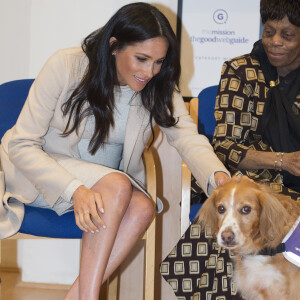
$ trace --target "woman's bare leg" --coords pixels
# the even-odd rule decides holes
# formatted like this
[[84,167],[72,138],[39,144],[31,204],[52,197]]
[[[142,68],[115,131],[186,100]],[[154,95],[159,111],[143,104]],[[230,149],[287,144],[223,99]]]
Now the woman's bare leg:
[[[108,279],[121,263],[128,255],[133,247],[144,232],[152,219],[155,207],[152,202],[141,192],[136,190],[133,194],[132,200],[125,214],[116,238],[114,246],[112,250],[103,279],[103,283]],[[146,197],[143,201],[141,201],[141,197]]]
[[[65,298],[65,300],[69,299],[76,300],[74,299],[86,300],[84,299],[98,300],[101,283],[105,281],[126,257],[140,236],[152,219],[154,208],[153,204],[150,199],[141,192],[136,189],[132,190],[131,184],[126,176],[115,173],[103,177],[92,189],[96,190],[100,189],[104,204],[105,213],[103,215],[103,219],[107,227],[105,230],[101,229],[99,233],[83,233],[82,250],[80,272],[79,276],[74,283]],[[125,182],[123,188],[121,181],[110,175],[114,174],[118,177],[122,176]],[[112,191],[111,185],[116,186],[118,191]]]

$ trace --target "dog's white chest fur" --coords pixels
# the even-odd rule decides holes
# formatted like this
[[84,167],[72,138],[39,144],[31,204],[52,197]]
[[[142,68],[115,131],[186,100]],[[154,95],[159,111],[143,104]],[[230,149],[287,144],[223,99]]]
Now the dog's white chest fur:
[[275,267],[269,263],[270,257],[266,256],[256,255],[258,256],[247,256],[243,258],[240,262],[239,266],[235,269],[234,276],[234,280],[237,286],[237,287],[246,298],[247,299],[263,300],[264,298],[259,292],[263,290],[268,291],[269,295],[268,299],[272,299],[272,295],[274,295],[274,299],[283,299],[284,295],[280,296],[280,288],[279,291],[276,287],[284,285],[285,278],[281,272]]

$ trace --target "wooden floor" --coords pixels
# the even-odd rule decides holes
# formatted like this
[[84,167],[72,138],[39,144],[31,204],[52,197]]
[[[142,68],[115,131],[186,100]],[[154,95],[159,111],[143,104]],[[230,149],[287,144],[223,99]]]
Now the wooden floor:
[[[0,300],[62,300],[67,292],[70,286],[66,285],[58,285],[29,283],[25,283],[21,282],[21,274],[17,272],[10,272],[0,271],[0,276],[1,280],[0,287]],[[106,294],[107,290],[105,285],[103,285],[99,296],[99,300],[103,300],[107,299]]]
[[0,277],[2,281],[0,285],[0,299],[3,300],[62,300],[67,291],[66,289],[62,289],[38,288],[33,286],[31,287],[24,286],[20,281],[20,273],[10,272],[0,272]]

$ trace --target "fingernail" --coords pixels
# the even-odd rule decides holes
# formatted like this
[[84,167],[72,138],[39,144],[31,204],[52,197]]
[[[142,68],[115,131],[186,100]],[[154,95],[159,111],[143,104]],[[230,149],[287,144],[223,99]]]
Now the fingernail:
[[106,229],[106,225],[103,225],[103,229]]
[[96,232],[99,233],[99,230],[97,228]]
[[92,231],[90,232],[94,234],[94,231]]
[[100,211],[103,213],[104,213],[104,209],[102,207]]

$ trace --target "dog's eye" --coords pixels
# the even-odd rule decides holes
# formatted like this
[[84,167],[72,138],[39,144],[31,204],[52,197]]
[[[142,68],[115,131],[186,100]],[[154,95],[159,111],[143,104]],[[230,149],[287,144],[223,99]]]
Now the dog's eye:
[[226,210],[224,206],[223,205],[219,205],[217,209],[218,211],[218,213],[223,214],[225,211]]
[[247,206],[245,206],[241,209],[241,213],[244,214],[249,214],[251,211],[251,207]]

